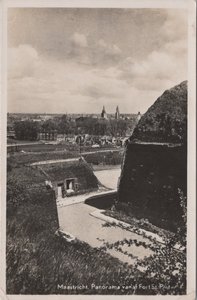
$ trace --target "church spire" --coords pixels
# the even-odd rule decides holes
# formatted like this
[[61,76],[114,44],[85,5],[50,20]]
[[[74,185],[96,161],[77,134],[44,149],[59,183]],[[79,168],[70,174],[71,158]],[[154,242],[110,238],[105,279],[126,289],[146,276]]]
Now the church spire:
[[115,119],[119,119],[120,115],[119,108],[117,105],[115,115]]
[[107,114],[105,108],[105,107],[104,105],[101,113],[101,118],[107,119]]

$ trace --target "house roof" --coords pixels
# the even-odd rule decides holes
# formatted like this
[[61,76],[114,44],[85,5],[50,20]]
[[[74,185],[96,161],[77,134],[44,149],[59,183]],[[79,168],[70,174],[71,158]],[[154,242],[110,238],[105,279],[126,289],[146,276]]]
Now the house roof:
[[48,180],[52,180],[50,181],[55,182],[63,181],[66,179],[73,178],[77,178],[78,182],[81,183],[82,189],[84,186],[84,189],[91,188],[95,188],[98,186],[98,182],[96,177],[93,172],[88,163],[83,160],[77,160],[79,161],[74,160],[76,161],[53,163],[42,165],[38,167],[45,173],[48,178]]

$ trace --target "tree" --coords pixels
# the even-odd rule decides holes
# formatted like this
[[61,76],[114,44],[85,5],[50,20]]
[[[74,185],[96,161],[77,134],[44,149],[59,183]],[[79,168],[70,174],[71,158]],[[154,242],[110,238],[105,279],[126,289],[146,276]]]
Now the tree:
[[19,121],[14,124],[14,128],[15,134],[17,139],[22,140],[29,140],[34,141],[32,140],[37,140],[40,127],[39,127],[38,123],[33,121],[28,120],[26,121]]
[[115,120],[111,119],[109,122],[109,128],[110,134],[114,137],[118,136],[117,135],[118,129],[118,120],[114,119]]
[[97,135],[103,135],[101,136],[108,134],[109,130],[109,122],[108,120],[104,120],[100,119],[99,121],[98,119],[94,126],[94,134]]
[[90,134],[90,135],[94,134],[95,130],[95,125],[97,124],[98,120],[91,117],[78,117],[80,118],[76,119],[76,124],[78,131],[79,134]]
[[62,115],[59,121],[57,126],[58,128],[58,132],[64,134],[68,134],[69,132],[70,127],[70,123],[68,118],[67,115],[63,114],[65,115]]
[[126,132],[129,126],[129,120],[125,120],[121,119],[117,120],[115,119],[113,119],[109,121],[109,130],[111,135],[116,137],[119,136],[125,136],[126,134]]
[[51,119],[47,120],[42,124],[42,129],[45,131],[49,132],[57,129],[57,124]]

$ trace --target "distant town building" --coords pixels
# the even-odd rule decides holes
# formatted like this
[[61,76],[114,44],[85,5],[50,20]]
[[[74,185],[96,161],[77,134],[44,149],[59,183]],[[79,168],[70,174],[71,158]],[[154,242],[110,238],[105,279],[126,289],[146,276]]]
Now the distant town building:
[[120,117],[119,107],[117,105],[115,115],[115,119],[119,119]]
[[57,130],[51,130],[49,131],[43,131],[39,133],[38,139],[41,140],[49,141],[53,141],[57,140]]
[[101,113],[101,118],[107,119],[108,118],[107,115],[105,108],[105,107],[104,105]]
[[7,138],[14,139],[16,138],[15,133],[13,126],[9,125],[7,127]]

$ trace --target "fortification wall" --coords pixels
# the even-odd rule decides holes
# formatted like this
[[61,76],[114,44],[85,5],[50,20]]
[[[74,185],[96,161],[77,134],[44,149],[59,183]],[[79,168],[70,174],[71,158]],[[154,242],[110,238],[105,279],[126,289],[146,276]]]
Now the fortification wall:
[[178,189],[181,189],[186,196],[187,184],[187,151],[185,146],[160,144],[133,144],[128,144],[125,153],[125,157],[120,179],[118,193],[118,203],[122,203],[121,208],[123,208],[129,213],[138,218],[144,218],[156,225],[174,231],[181,220],[182,211],[180,205],[180,198],[178,193]]

